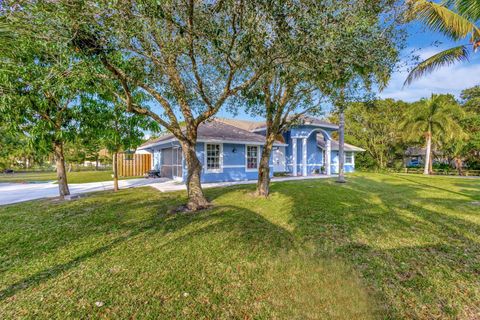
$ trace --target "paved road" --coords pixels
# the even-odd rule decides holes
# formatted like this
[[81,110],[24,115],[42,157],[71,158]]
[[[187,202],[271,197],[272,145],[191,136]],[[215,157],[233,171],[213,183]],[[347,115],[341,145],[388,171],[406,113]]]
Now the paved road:
[[[54,197],[58,197],[58,184],[50,183],[0,183],[0,205],[8,204],[26,201],[43,198]],[[108,190],[113,189],[113,181],[107,181],[105,182],[99,182],[76,184],[69,184],[69,187],[71,194],[78,194],[90,192]],[[127,188],[143,186],[150,184],[153,182],[161,182],[162,179],[157,179],[153,180],[147,179],[132,179],[128,180],[119,180],[119,188]]]

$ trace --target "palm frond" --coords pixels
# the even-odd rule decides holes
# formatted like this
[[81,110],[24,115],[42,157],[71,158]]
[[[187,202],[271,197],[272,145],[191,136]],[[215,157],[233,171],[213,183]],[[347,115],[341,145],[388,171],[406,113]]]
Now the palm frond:
[[445,2],[445,5],[452,7],[453,7],[463,16],[473,21],[476,21],[480,19],[480,1],[476,0],[449,0]]
[[441,67],[450,65],[456,62],[463,61],[468,61],[469,52],[465,46],[459,46],[457,47],[451,48],[436,54],[420,63],[411,71],[404,83],[404,86],[411,84],[414,80],[419,78]]
[[422,0],[411,0],[412,7],[411,12],[415,17],[416,19],[421,20],[429,26],[432,30],[440,32],[453,39],[454,40],[459,40],[465,38],[471,33],[476,34],[473,38],[478,38],[480,36],[480,32],[473,22],[469,21],[469,19],[449,9],[448,7],[441,4],[430,1]]

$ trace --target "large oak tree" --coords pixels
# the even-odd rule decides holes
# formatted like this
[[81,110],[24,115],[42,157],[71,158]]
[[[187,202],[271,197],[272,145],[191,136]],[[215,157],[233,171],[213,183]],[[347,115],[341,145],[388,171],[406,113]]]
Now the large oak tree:
[[249,102],[248,107],[250,112],[266,117],[266,138],[259,167],[259,174],[256,193],[261,196],[268,196],[270,177],[269,160],[275,139],[290,126],[306,119],[305,115],[318,115],[321,111],[320,103],[328,100],[337,102],[336,106],[345,105],[345,91],[354,92],[358,87],[357,83],[363,83],[363,87],[368,89],[373,84],[383,83],[393,69],[398,57],[398,48],[402,45],[402,40],[396,28],[396,22],[385,18],[395,5],[390,1],[371,2],[367,1],[311,1],[293,1],[272,2],[265,11],[271,11],[276,13],[271,20],[264,20],[275,40],[273,44],[276,52],[280,52],[281,61],[268,71],[245,96]]
[[[63,0],[53,1],[34,1],[24,1],[25,8],[30,8],[40,21],[47,21],[56,28],[57,41],[64,41],[87,60],[102,66],[97,68],[99,78],[107,77],[121,84],[122,90],[115,93],[127,105],[127,111],[148,116],[172,133],[180,142],[187,168],[188,209],[194,211],[207,207],[209,203],[203,193],[200,182],[202,166],[196,154],[197,132],[199,125],[213,117],[230,97],[254,84],[272,64],[276,57],[269,44],[271,40],[269,31],[261,21],[273,13],[260,9],[257,1],[243,1],[233,0],[211,1],[189,0],[142,1],[120,0],[115,2],[105,1],[75,1]],[[136,102],[131,93],[139,89],[151,96],[153,102],[149,107]],[[270,58],[257,61],[258,54]]]

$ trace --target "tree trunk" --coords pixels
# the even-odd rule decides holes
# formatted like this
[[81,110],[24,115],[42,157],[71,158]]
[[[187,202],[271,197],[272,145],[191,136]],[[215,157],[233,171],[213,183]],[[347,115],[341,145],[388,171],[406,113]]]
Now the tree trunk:
[[63,143],[55,140],[54,145],[54,151],[56,166],[57,177],[59,190],[59,194],[62,198],[67,195],[70,195],[70,192],[68,186],[66,173],[64,156],[63,149]]
[[259,196],[268,197],[269,193],[270,175],[270,169],[269,162],[275,139],[275,134],[269,134],[267,138],[261,155],[261,159],[259,164],[257,185],[256,188],[256,195]]
[[432,175],[433,173],[433,151],[430,157],[429,168],[429,174]]
[[344,172],[344,163],[345,157],[344,144],[345,124],[345,120],[344,107],[342,106],[339,111],[339,155],[338,153],[339,159],[339,173],[338,177],[337,182],[341,183],[345,183],[346,182]]
[[431,152],[431,139],[432,139],[430,130],[426,134],[426,150],[424,168],[424,174],[429,176],[430,172]]
[[114,192],[116,192],[119,190],[118,181],[118,152],[115,152],[113,156],[113,164],[112,162],[113,170],[114,188]]
[[188,196],[187,209],[191,211],[196,211],[204,209],[210,207],[210,203],[208,201],[205,197],[201,185],[201,173],[202,167],[200,162],[196,154],[195,145],[197,143],[189,142],[181,142],[183,154],[185,158],[187,169],[186,183]]
[[95,171],[98,171],[99,163],[99,159],[98,154],[96,154],[95,163]]
[[463,176],[462,163],[461,158],[457,157],[454,158],[455,166],[457,171],[460,176]]

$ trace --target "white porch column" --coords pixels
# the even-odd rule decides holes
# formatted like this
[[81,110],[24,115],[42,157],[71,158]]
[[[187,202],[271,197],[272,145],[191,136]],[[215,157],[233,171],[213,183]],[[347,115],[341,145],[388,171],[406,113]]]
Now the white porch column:
[[324,163],[327,175],[331,175],[331,140],[329,139],[326,140],[325,160]]
[[303,138],[302,141],[302,174],[303,176],[307,176],[307,138]]
[[296,138],[292,138],[292,151],[293,155],[292,156],[292,172],[293,176],[297,176],[297,140]]

